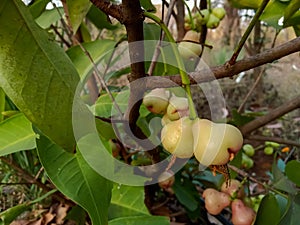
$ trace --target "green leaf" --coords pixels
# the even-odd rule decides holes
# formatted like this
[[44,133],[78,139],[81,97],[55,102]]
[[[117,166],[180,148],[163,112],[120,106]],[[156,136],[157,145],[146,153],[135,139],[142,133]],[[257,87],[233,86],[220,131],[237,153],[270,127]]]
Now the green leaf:
[[156,8],[155,7],[152,3],[151,0],[140,0],[140,3],[143,8],[147,11],[152,12],[156,12]]
[[112,183],[95,172],[87,163],[79,151],[75,154],[68,153],[63,149],[49,140],[45,136],[41,136],[37,141],[37,147],[40,160],[53,184],[65,195],[85,209],[88,212],[93,224],[98,225],[107,225],[107,218],[108,208],[111,196]]
[[[256,218],[255,223],[255,225],[275,224],[279,224],[278,223],[280,220],[280,209],[277,202],[276,197],[272,194],[267,194],[262,200],[259,207]],[[269,215],[272,214],[272,216]]]
[[[115,109],[115,105],[110,98],[108,94],[102,94],[98,99],[95,105],[94,104],[95,115],[98,116],[107,118],[111,116],[118,115],[118,112],[116,108]],[[127,109],[128,105],[129,93],[130,95],[129,90],[125,90],[118,93],[113,93],[113,95],[115,98],[116,103],[117,103],[123,113]]]
[[148,225],[170,225],[170,222],[168,217],[160,216],[134,216],[130,217],[127,217],[119,218],[109,221],[108,225]]
[[60,8],[55,8],[48,10],[46,10],[35,20],[36,22],[41,28],[46,29],[47,29],[53,24],[62,18],[63,15],[64,17],[64,11],[62,7],[58,7]]
[[279,23],[279,21],[284,15],[285,10],[288,4],[288,3],[275,0],[271,0],[266,7],[264,11],[260,17],[260,21],[261,20],[276,28],[277,29],[281,29],[282,27]]
[[299,175],[300,167],[300,162],[295,160],[293,160],[288,162],[285,168],[285,172],[288,178],[292,181],[298,186],[300,186],[300,179]]
[[[106,66],[104,59],[110,55],[116,43],[117,42],[115,42],[111,40],[96,40],[96,41],[85,43],[82,44],[84,48],[88,51],[94,62],[97,64],[102,60],[101,65],[98,65],[99,67],[104,65]],[[82,81],[84,82],[89,74],[93,71],[93,65],[89,58],[86,55],[79,46],[77,46],[70,48],[67,52],[67,53],[69,57],[72,61],[78,72],[80,76]]]
[[112,195],[111,204],[109,210],[109,219],[113,219],[121,217],[135,216],[146,215],[150,215],[144,203],[144,187],[140,186],[131,186],[115,184],[112,191]]
[[105,139],[107,140],[112,139],[113,139],[117,138],[115,134],[114,130],[111,124],[100,119],[96,119],[95,122],[97,130],[100,135],[101,136]]
[[231,123],[237,126],[241,126],[244,125],[249,122],[253,120],[255,117],[250,115],[244,114],[242,114],[238,113],[236,109],[233,109],[232,112],[232,119]]
[[115,25],[112,25],[108,19],[107,15],[99,9],[93,5],[90,8],[89,13],[88,11],[87,17],[98,29],[102,29],[105,28],[111,30],[115,29],[119,26]]
[[289,4],[286,8],[284,14],[284,23],[289,20],[289,18],[293,16],[298,10],[299,12],[300,5],[300,1],[298,0],[291,0]]
[[1,113],[4,111],[5,111],[5,102],[6,104],[5,94],[2,88],[0,86],[0,122],[2,122],[4,117],[5,116]]
[[185,206],[189,211],[193,211],[197,209],[199,204],[197,200],[196,199],[200,197],[197,192],[194,185],[189,180],[185,179],[182,182],[182,179],[178,178],[180,179],[175,179],[175,182],[173,186],[172,187],[179,202]]
[[74,34],[75,34],[80,25],[88,12],[92,4],[91,3],[89,0],[68,0],[66,1],[68,8],[70,23],[71,23]]
[[[297,225],[299,224],[300,206],[300,194],[298,194],[294,196],[290,196],[289,200],[289,204],[287,210],[285,214],[278,225]],[[273,216],[274,216],[273,212],[272,215]]]
[[77,222],[76,223],[76,225],[85,225],[86,219],[86,213],[84,209],[77,205],[75,205],[75,206],[70,209],[72,210],[70,210],[65,218],[65,220],[69,220]]
[[297,192],[295,185],[280,171],[276,164],[277,163],[273,163],[272,168],[273,182],[273,186],[277,189],[284,191],[291,194],[296,194]]
[[30,11],[34,19],[35,18],[36,18],[42,14],[42,11],[43,13],[45,9],[47,4],[49,3],[49,0],[38,0],[33,3],[33,4],[29,6]]
[[8,155],[9,154],[23,150],[27,150],[32,149],[36,147],[36,143],[35,140],[37,136],[33,131],[32,128],[30,121],[22,114],[20,113],[7,119],[0,123],[0,156]]
[[[19,0],[2,0],[0,3],[0,25],[1,48],[0,55],[0,83],[4,91],[15,104],[26,116],[30,121],[55,142],[67,150],[71,150],[75,142],[73,135],[72,122],[72,107],[76,89],[79,79],[77,72],[72,63],[61,48],[53,41],[49,40],[48,34],[36,25],[27,7]],[[6,19],[13,16],[13,20]]]

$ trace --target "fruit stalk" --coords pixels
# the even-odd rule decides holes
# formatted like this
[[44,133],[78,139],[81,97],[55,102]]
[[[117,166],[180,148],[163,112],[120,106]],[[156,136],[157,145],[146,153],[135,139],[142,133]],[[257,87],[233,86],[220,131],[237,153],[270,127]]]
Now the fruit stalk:
[[172,43],[171,46],[173,51],[178,65],[183,87],[186,91],[187,96],[189,105],[190,115],[190,119],[194,119],[197,118],[197,115],[195,107],[193,103],[190,87],[190,81],[187,73],[186,72],[185,67],[175,44],[176,43],[172,35],[166,25],[162,22],[160,18],[159,18],[153,14],[145,11],[144,16],[148,18],[153,20],[155,22],[162,28],[165,33],[168,40]]

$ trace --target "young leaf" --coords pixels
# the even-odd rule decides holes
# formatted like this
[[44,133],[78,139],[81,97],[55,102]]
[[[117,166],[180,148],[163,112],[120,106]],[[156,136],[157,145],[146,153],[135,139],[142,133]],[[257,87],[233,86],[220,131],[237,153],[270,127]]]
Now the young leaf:
[[285,168],[285,172],[288,178],[292,181],[298,186],[300,186],[300,179],[299,175],[300,167],[300,162],[295,160],[291,160],[293,161],[288,162]]
[[90,8],[89,13],[88,11],[87,17],[98,29],[102,29],[105,28],[111,30],[115,29],[119,26],[115,25],[112,25],[108,19],[107,15],[99,9],[93,5]]
[[130,186],[115,184],[112,191],[112,195],[111,204],[109,208],[109,219],[116,219],[114,218],[133,216],[150,215],[144,203],[144,188],[141,186],[133,187],[135,186]]
[[[267,194],[262,200],[260,204],[255,222],[255,225],[274,224],[278,224],[278,223],[280,219],[280,209],[278,205],[277,201],[274,195],[272,194]],[[270,217],[270,214],[272,214],[272,217]]]
[[111,181],[104,178],[94,171],[85,160],[79,151],[75,154],[68,153],[63,149],[49,140],[45,136],[41,136],[37,141],[37,147],[40,160],[49,177],[57,188],[64,194],[72,200],[84,208],[89,214],[94,225],[106,225],[108,220],[107,216],[109,203],[110,202],[112,185]]
[[66,3],[67,3],[69,16],[70,21],[74,34],[75,34],[80,25],[88,12],[91,6],[91,2],[88,0],[67,0]]
[[35,140],[37,136],[36,135],[33,131],[32,128],[30,121],[21,113],[18,114],[7,119],[0,123],[0,156],[2,156],[23,150],[27,150],[32,149],[36,147],[36,143]]
[[[72,63],[61,48],[53,41],[49,39],[47,32],[41,29],[34,21],[28,9],[21,0],[2,0],[0,3],[0,34],[1,40],[0,63],[0,83],[4,91],[15,104],[26,116],[30,121],[55,142],[62,146],[67,150],[71,150],[75,143],[72,126],[72,108],[74,95],[79,79],[77,72]],[[13,20],[7,19],[13,17]]]

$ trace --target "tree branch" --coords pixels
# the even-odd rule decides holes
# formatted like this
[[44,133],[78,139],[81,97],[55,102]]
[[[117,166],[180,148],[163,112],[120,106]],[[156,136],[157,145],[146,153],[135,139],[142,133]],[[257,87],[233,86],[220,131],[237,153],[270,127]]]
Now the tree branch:
[[269,113],[254,120],[246,124],[240,128],[241,131],[244,136],[246,136],[253,131],[282,116],[283,115],[300,107],[300,95],[296,96],[296,97],[282,105],[273,110]]
[[[272,63],[272,62],[290,54],[300,51],[300,37],[297,38],[278,46],[271,49],[265,51],[261,53],[236,62],[236,63],[229,67],[227,63],[223,65],[200,70],[200,71],[189,73],[190,77],[191,84],[197,84],[211,81],[215,79],[220,79],[233,76],[240,73],[268,63]],[[147,77],[146,84],[146,89],[163,88],[172,87],[182,85],[180,75],[173,75],[171,76],[164,76],[163,79],[159,76],[155,76]]]
[[123,23],[123,19],[121,6],[119,5],[113,4],[111,1],[107,0],[90,0],[95,6],[101,10],[106,14],[115,18],[122,23]]

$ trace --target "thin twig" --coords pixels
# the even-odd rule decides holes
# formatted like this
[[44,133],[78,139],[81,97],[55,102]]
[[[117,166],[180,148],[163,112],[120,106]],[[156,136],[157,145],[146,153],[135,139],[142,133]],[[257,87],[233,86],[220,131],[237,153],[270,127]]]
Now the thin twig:
[[247,94],[240,106],[237,111],[238,113],[242,113],[241,112],[243,109],[247,101],[253,92],[255,88],[256,88],[259,83],[261,79],[263,74],[266,71],[263,69],[262,68],[258,76],[255,81],[255,82]]
[[276,137],[269,137],[257,135],[248,135],[250,136],[246,136],[246,139],[250,140],[263,141],[271,141],[281,144],[290,145],[300,147],[300,143],[295,141],[290,140],[286,140],[282,138]]
[[[154,70],[157,62],[157,60],[161,52],[160,49],[161,51],[162,40],[164,40],[165,36],[165,31],[164,33],[162,29],[161,32],[162,30],[161,34],[160,39],[158,42],[154,52],[153,55],[150,66],[148,72],[149,76],[152,76]],[[167,13],[166,17],[162,22],[166,24],[166,26],[168,26],[170,19],[171,16],[176,2],[176,0],[172,0],[170,3]]]
[[277,190],[265,183],[264,183],[250,175],[246,172],[232,165],[228,164],[228,166],[229,168],[237,173],[242,176],[247,178],[252,181],[263,186],[263,187],[276,193],[286,198],[288,197],[287,195]]
[[236,60],[237,59],[240,52],[249,36],[252,30],[255,25],[259,20],[260,15],[262,14],[265,8],[270,0],[263,0],[262,4],[260,6],[256,12],[254,16],[246,30],[236,48],[235,49],[233,54],[231,58],[228,63],[230,65],[231,65],[235,64]]
[[290,112],[300,107],[300,95],[296,96],[296,97],[282,105],[276,108],[269,113],[263,116],[257,118],[241,127],[240,129],[243,135],[246,136],[249,134],[253,131],[261,127],[278,118],[289,112]]
[[[231,77],[241,72],[246,71],[265,64],[270,63],[274,61],[296,52],[300,51],[300,36],[294,39],[271,49],[266,50],[260,53],[238,61],[233,65],[229,67],[226,64],[209,68],[205,68],[198,71],[189,73],[191,84],[196,84],[213,81],[213,80]],[[179,74],[175,75],[169,76],[164,76],[164,79],[158,76],[151,76],[146,77],[146,88],[149,90],[156,88],[167,88],[182,85],[181,78]]]

